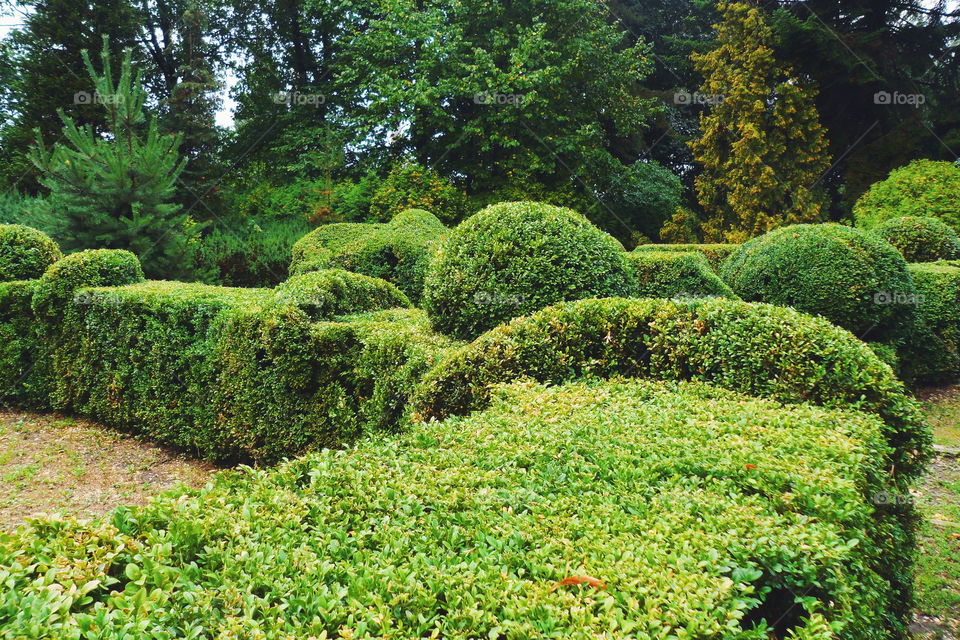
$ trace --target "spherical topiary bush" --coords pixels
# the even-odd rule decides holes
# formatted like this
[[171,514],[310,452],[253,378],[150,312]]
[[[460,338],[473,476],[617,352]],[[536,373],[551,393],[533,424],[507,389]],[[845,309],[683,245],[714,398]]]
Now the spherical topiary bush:
[[292,260],[290,266],[290,274],[296,275],[310,271],[316,268],[309,268],[308,263],[320,268],[326,268],[325,259],[358,240],[375,232],[384,225],[377,224],[349,223],[335,223],[321,226],[303,237],[292,246]]
[[889,219],[871,230],[884,239],[898,250],[909,263],[934,262],[940,260],[951,260],[960,258],[960,235],[944,222],[936,218],[907,216]]
[[447,232],[447,228],[439,218],[431,213],[422,209],[407,209],[395,215],[388,225],[396,229],[405,228],[414,228],[426,230],[432,230],[441,233]]
[[490,206],[462,223],[447,239],[429,268],[424,289],[423,305],[436,329],[443,333],[461,338],[471,338],[506,321],[561,301],[631,295],[632,281],[625,251],[617,241],[572,210],[533,202],[513,202]]
[[790,226],[751,240],[724,262],[720,273],[734,291],[746,301],[771,303],[818,315],[863,337],[882,335],[900,327],[915,303],[915,292],[904,258],[890,245],[877,236],[862,230],[837,224]]
[[61,251],[55,242],[42,232],[27,226],[15,224],[2,224],[0,228],[0,281],[13,281],[39,278],[49,266],[62,257]]
[[41,285],[34,296],[33,305],[38,314],[49,316],[59,316],[65,313],[67,307],[74,299],[76,290],[87,287],[106,287],[140,283],[145,280],[139,259],[131,252],[124,250],[99,249],[83,251],[66,256],[49,267],[41,278]]
[[853,207],[858,226],[870,229],[891,218],[907,216],[934,217],[942,220],[960,233],[960,167],[950,162],[927,160],[916,160],[906,166],[892,171],[887,179],[873,184]]

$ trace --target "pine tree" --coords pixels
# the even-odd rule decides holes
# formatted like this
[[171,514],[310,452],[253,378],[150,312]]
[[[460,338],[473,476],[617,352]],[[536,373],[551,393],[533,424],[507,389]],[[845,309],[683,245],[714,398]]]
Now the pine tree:
[[709,53],[692,55],[696,69],[705,79],[701,91],[714,107],[701,117],[702,136],[690,144],[696,159],[703,168],[695,183],[699,201],[709,218],[703,228],[706,241],[740,242],[786,224],[816,221],[822,219],[825,197],[816,184],[830,165],[827,140],[815,107],[816,90],[807,82],[794,76],[792,69],[779,67],[771,49],[772,32],[759,9],[744,3],[725,3],[721,5],[723,20],[717,27],[718,46]]
[[72,118],[61,111],[65,144],[58,143],[49,151],[37,131],[37,143],[29,157],[41,172],[40,182],[50,190],[49,202],[53,212],[64,219],[64,249],[110,248],[127,249],[139,256],[148,275],[169,279],[187,274],[191,262],[189,256],[197,240],[198,227],[172,200],[178,178],[184,170],[186,161],[177,154],[182,137],[159,134],[156,119],[147,120],[144,108],[147,96],[139,72],[134,76],[129,49],[124,54],[119,79],[114,83],[107,38],[103,38],[102,75],[96,72],[86,51],[84,60],[95,90],[93,96],[106,112],[106,131],[103,136],[88,125],[78,125]]

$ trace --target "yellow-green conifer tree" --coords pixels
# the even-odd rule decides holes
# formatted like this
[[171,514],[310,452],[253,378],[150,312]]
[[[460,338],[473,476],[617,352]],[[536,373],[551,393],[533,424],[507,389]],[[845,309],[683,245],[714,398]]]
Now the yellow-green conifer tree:
[[759,9],[743,2],[723,2],[721,24],[716,25],[718,46],[709,52],[692,56],[695,68],[704,78],[700,99],[712,104],[710,110],[701,116],[702,136],[690,145],[703,170],[696,180],[698,199],[708,218],[703,227],[705,241],[740,242],[786,224],[819,221],[823,217],[826,198],[816,184],[830,165],[828,143],[815,106],[816,88],[796,76],[791,69],[778,66],[771,47],[772,32]]

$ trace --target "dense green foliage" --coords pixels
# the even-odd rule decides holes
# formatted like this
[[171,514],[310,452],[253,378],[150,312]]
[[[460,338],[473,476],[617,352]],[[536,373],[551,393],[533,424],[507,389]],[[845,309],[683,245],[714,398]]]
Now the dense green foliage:
[[951,162],[940,162],[929,160],[918,160],[891,172],[888,178],[874,184],[857,202],[854,208],[857,224],[865,228],[872,228],[889,219],[907,216],[938,218],[960,233],[960,209],[957,205],[960,194],[960,167]]
[[290,273],[299,274],[333,267],[340,268],[386,280],[395,284],[414,302],[420,301],[428,266],[447,230],[437,217],[427,211],[411,209],[400,212],[387,225],[343,223],[320,227],[294,245]]
[[701,136],[690,143],[696,162],[704,169],[695,179],[697,198],[707,219],[703,227],[704,240],[716,242],[741,242],[787,224],[821,221],[827,200],[817,183],[831,165],[826,135],[820,124],[815,102],[817,90],[807,79],[777,61],[772,50],[774,35],[762,10],[753,3],[723,0],[717,4],[723,18],[717,26],[717,46],[710,51],[691,55],[696,69],[705,79],[700,91],[714,103],[700,118]]
[[636,287],[633,293],[633,297],[674,298],[724,297],[735,298],[735,294],[720,278],[713,270],[705,256],[696,252],[654,251],[630,252],[628,257]]
[[860,336],[884,336],[904,326],[915,293],[904,259],[894,248],[873,234],[857,229],[836,224],[798,225],[777,230],[750,241],[724,262],[720,274],[734,291],[746,301],[757,301],[793,307],[804,312],[820,315]]
[[93,249],[68,255],[49,267],[40,279],[42,285],[34,298],[34,307],[40,314],[52,317],[58,317],[66,311],[72,303],[84,304],[83,298],[75,299],[75,294],[79,289],[87,287],[117,286],[138,283],[144,281],[144,275],[139,261],[135,255],[125,250]]
[[40,277],[50,265],[62,258],[62,253],[56,243],[45,234],[35,229],[21,225],[0,224],[0,282],[7,281],[32,279]]
[[[406,398],[450,342],[432,333],[424,313],[410,310],[380,311],[409,304],[405,296],[389,283],[342,271],[310,273],[290,280],[277,289],[236,289],[170,282],[144,282],[127,286],[101,286],[143,281],[136,258],[127,252],[103,250],[73,254],[58,262],[38,281],[4,283],[0,290],[0,336],[8,338],[2,350],[3,402],[71,412],[215,459],[274,461],[307,449],[340,446],[368,430],[395,429],[407,409]],[[340,319],[344,313],[381,312]]]
[[960,258],[960,235],[951,227],[937,218],[905,216],[886,220],[871,230],[894,246],[909,263],[933,262]]
[[599,184],[599,203],[593,207],[589,215],[590,219],[629,246],[635,246],[638,234],[656,239],[663,224],[683,202],[684,188],[679,178],[671,171],[655,162],[639,161],[631,165],[607,174],[607,184]]
[[198,269],[210,283],[227,286],[270,287],[275,286],[287,278],[292,246],[311,230],[308,224],[302,217],[250,219],[218,225],[202,239],[197,254]]
[[437,172],[413,163],[404,163],[396,166],[388,175],[382,184],[372,196],[369,211],[371,218],[376,221],[387,222],[402,211],[413,208],[429,210],[436,213],[439,218],[448,223],[455,223],[461,220],[467,213],[466,195],[440,176]]
[[950,382],[960,377],[960,268],[943,264],[913,264],[908,267],[918,294],[917,316],[918,325],[910,339],[911,357],[904,358],[909,376],[924,382]]
[[105,42],[101,56],[102,72],[96,72],[85,52],[84,57],[96,94],[103,97],[109,136],[98,135],[89,125],[81,125],[64,115],[63,143],[58,142],[50,151],[40,139],[30,158],[41,172],[40,182],[50,190],[49,205],[64,222],[61,240],[66,250],[108,248],[129,250],[137,255],[153,277],[189,276],[192,272],[192,253],[198,240],[196,225],[180,206],[172,202],[176,185],[185,165],[177,152],[182,138],[178,135],[161,135],[155,117],[148,120],[144,110],[147,96],[140,74],[133,71],[129,51],[123,58],[119,76],[114,79],[109,51]]
[[276,288],[276,300],[284,304],[292,304],[305,312],[311,319],[320,320],[355,313],[383,310],[410,306],[410,301],[397,287],[383,280],[338,269],[330,269],[294,276]]
[[687,253],[692,251],[702,253],[708,260],[714,269],[718,269],[726,258],[739,249],[741,245],[731,244],[649,244],[639,246],[634,249],[634,253],[638,253],[646,251],[662,252],[666,251]]
[[441,418],[482,408],[489,401],[491,385],[527,377],[544,382],[556,383],[584,376],[622,376],[703,381],[741,393],[792,403],[807,402],[824,406],[855,408],[882,416],[885,424],[884,432],[893,450],[889,457],[894,471],[904,480],[918,475],[929,453],[930,435],[917,406],[888,367],[863,342],[825,320],[780,307],[719,299],[693,302],[613,299],[580,301],[558,305],[494,329],[451,355],[427,376],[415,400],[417,414],[424,418]]
[[0,626],[9,638],[41,631],[77,638],[95,626],[98,637],[214,634],[223,637],[509,638],[655,637],[667,626],[692,637],[732,637],[755,640],[789,636],[817,640],[893,637],[903,634],[904,612],[889,556],[911,533],[891,516],[890,502],[899,494],[887,485],[879,420],[864,414],[779,405],[699,385],[638,383],[572,384],[553,389],[525,385],[502,390],[492,408],[471,417],[418,427],[405,436],[367,440],[351,450],[315,454],[268,471],[245,470],[222,475],[201,491],[171,494],[143,508],[118,510],[110,519],[88,525],[43,520],[18,533],[0,536],[0,564],[9,567],[0,601]]
[[427,275],[423,304],[436,330],[461,338],[471,338],[506,321],[560,301],[594,297],[629,295],[632,289],[629,267],[622,245],[573,211],[539,203],[519,202],[494,205],[469,218],[452,232],[432,264]]

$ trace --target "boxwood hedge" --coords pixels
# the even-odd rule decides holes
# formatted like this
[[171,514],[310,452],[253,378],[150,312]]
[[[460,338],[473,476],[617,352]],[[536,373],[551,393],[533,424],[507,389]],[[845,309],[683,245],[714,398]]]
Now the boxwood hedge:
[[868,346],[826,320],[781,307],[720,299],[694,301],[603,299],[561,304],[493,329],[470,344],[455,350],[426,376],[414,400],[417,418],[432,419],[464,414],[488,404],[492,385],[522,378],[555,383],[586,376],[614,376],[705,381],[727,389],[790,403],[806,402],[831,407],[849,407],[880,415],[891,450],[889,468],[905,483],[919,474],[930,454],[930,432],[917,405],[894,374]]
[[679,298],[722,297],[736,298],[736,294],[720,278],[713,270],[703,254],[696,252],[676,252],[644,251],[627,254],[636,288],[633,292],[633,297]]
[[648,251],[659,252],[665,251],[686,253],[691,251],[700,253],[704,255],[714,269],[718,269],[724,260],[738,249],[742,245],[734,244],[647,244],[638,246],[634,249],[633,253],[640,253]]
[[508,320],[561,301],[593,297],[630,295],[633,286],[625,251],[620,243],[572,210],[534,202],[507,202],[488,207],[459,225],[442,246],[427,274],[423,305],[437,331],[462,339],[472,338]]
[[912,357],[903,358],[909,376],[923,382],[946,382],[956,380],[960,373],[960,268],[943,264],[913,264],[909,267],[917,292],[917,326],[908,346]]
[[267,471],[245,470],[221,474],[203,490],[168,495],[143,508],[119,509],[111,518],[85,525],[67,521],[37,521],[15,534],[0,534],[0,566],[5,567],[0,595],[0,626],[7,637],[56,637],[471,638],[739,638],[867,639],[904,636],[904,602],[886,562],[896,527],[881,506],[898,500],[879,461],[885,445],[880,420],[872,416],[747,398],[701,385],[633,383],[576,383],[555,389],[519,385],[498,392],[495,404],[480,414],[422,426],[403,436],[370,439],[349,450],[321,452]]
[[62,254],[56,242],[42,232],[27,226],[15,224],[0,224],[0,282],[39,278],[49,266],[61,258]]
[[740,297],[747,301],[791,306],[801,311],[822,316],[862,337],[879,340],[900,330],[907,322],[911,308],[899,301],[910,299],[915,293],[904,259],[895,249],[878,237],[865,231],[837,224],[796,225],[779,229],[749,241],[723,263],[720,275]]
[[[313,232],[314,238],[295,248],[291,273],[300,274],[323,268],[337,267],[392,282],[414,302],[419,301],[423,290],[425,274],[438,244],[447,232],[446,228],[433,214],[420,210],[409,210],[399,213],[386,225],[329,225]],[[324,230],[337,226],[336,232]]]
[[908,216],[888,219],[871,230],[884,239],[898,250],[908,262],[915,263],[960,259],[960,235],[951,227],[939,219],[930,217],[913,217]]
[[[279,289],[234,289],[192,284],[153,282],[124,287],[82,289],[78,303],[69,306],[61,325],[62,337],[51,358],[55,384],[50,398],[53,408],[95,418],[107,425],[147,435],[158,441],[179,446],[211,459],[269,462],[309,449],[347,444],[365,430],[396,426],[408,395],[448,342],[431,333],[422,313],[410,310],[396,314],[334,318],[343,313],[379,310],[407,300],[390,284],[348,272],[323,272],[298,277]],[[331,292],[341,296],[331,303]]]

